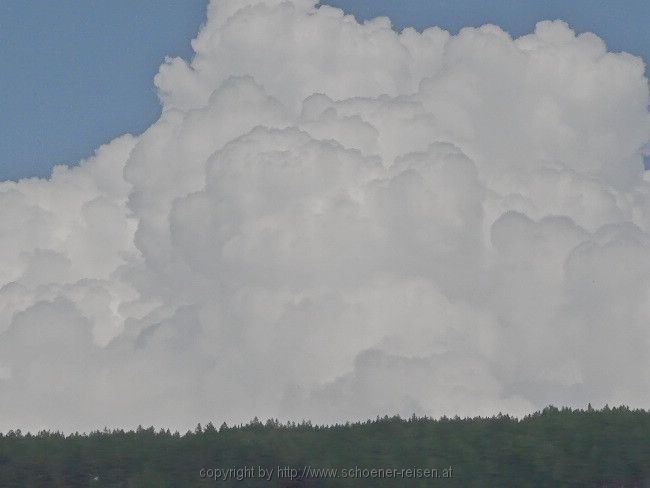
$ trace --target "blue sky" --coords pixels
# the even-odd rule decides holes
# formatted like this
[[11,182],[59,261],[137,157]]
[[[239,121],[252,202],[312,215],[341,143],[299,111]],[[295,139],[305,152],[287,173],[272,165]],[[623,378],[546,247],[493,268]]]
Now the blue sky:
[[73,163],[92,154],[97,146],[125,132],[139,133],[158,117],[159,110],[158,100],[153,85],[153,76],[166,55],[191,56],[190,40],[194,37],[204,19],[206,0],[149,0],[1,0],[0,9],[0,179],[37,175],[47,175],[55,163]]
[[[96,147],[125,132],[140,133],[157,118],[160,108],[151,80],[166,55],[189,57],[191,53],[190,42],[204,19],[206,0],[138,0],[69,0],[58,2],[47,0],[1,0],[0,12],[0,179],[15,179],[28,176],[46,176],[55,163],[73,163],[92,154]],[[538,20],[561,18],[567,21],[578,31],[592,31],[604,38],[611,50],[623,50],[650,59],[650,35],[646,25],[650,14],[650,4],[640,0],[615,2],[600,0],[545,1],[525,0],[329,0],[330,4],[344,9],[361,19],[387,14],[398,29],[411,25],[419,29],[432,25],[439,25],[454,32],[465,25],[498,24],[516,36],[530,31]]]

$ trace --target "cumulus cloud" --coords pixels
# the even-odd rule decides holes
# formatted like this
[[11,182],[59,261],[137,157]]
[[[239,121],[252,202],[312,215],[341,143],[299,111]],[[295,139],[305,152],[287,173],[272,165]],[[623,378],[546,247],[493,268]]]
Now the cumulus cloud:
[[167,59],[155,79],[163,110],[160,119],[141,135],[117,138],[76,167],[56,167],[50,179],[0,182],[0,427],[81,429],[148,424],[184,428],[206,420],[238,422],[257,416],[333,422],[393,414],[459,415],[522,414],[551,403],[576,406],[625,403],[650,408],[650,192],[650,179],[642,165],[650,140],[649,93],[642,60],[624,53],[611,53],[595,34],[575,34],[563,21],[540,22],[533,33],[514,39],[495,25],[464,29],[454,36],[439,28],[395,32],[386,18],[359,23],[352,17],[311,0],[215,0],[195,41],[193,60]]

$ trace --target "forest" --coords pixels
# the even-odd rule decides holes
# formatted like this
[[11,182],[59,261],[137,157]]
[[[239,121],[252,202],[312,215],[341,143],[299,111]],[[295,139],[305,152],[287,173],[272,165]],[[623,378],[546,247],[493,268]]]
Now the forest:
[[431,487],[650,487],[650,412],[622,407],[595,409],[560,409],[551,407],[519,419],[504,414],[488,418],[469,418],[385,417],[363,422],[329,426],[254,420],[244,425],[215,427],[211,422],[184,433],[140,427],[133,431],[113,430],[68,434],[53,432],[24,433],[18,430],[0,434],[0,488],[84,488],[89,487],[126,488],[255,487]]

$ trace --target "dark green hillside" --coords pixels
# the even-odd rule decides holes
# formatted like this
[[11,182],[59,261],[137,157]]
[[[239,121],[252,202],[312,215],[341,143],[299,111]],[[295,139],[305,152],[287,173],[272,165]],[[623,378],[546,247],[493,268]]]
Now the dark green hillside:
[[0,437],[0,488],[20,487],[135,487],[170,488],[218,486],[223,487],[364,487],[438,486],[454,487],[650,487],[650,412],[623,407],[603,410],[575,410],[550,408],[520,420],[506,416],[468,419],[387,418],[341,426],[325,427],[254,421],[244,426],[215,428],[211,425],[183,435],[149,428],[126,432],[121,430],[69,436],[44,432],[34,435],[9,432]]

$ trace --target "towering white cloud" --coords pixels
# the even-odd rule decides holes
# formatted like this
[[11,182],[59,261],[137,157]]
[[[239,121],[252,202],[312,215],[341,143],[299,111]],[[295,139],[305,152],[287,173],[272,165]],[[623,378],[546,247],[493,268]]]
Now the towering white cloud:
[[254,417],[304,418],[329,422],[388,414],[468,415],[504,412],[522,414],[550,403],[568,405],[623,403],[650,408],[650,217],[650,180],[642,166],[650,139],[649,92],[642,59],[610,52],[594,34],[577,35],[563,22],[540,22],[532,34],[514,40],[496,26],[464,29],[455,37],[440,29],[393,31],[385,18],[364,23],[310,0],[221,0],[210,3],[207,21],[195,41],[193,60],[168,59],[155,79],[163,108],[161,118],[142,135],[118,138],[76,167],[56,167],[50,179],[0,183],[0,428],[88,428],[150,424],[186,428],[200,421],[241,421]]

